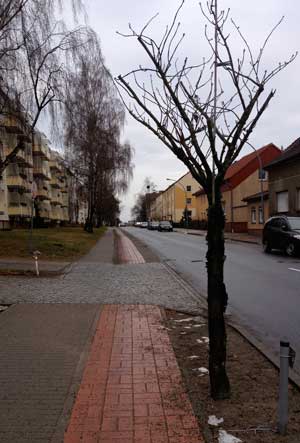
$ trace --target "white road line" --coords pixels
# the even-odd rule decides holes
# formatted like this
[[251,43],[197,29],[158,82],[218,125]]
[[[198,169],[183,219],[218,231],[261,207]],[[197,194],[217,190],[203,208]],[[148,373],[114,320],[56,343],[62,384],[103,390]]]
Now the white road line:
[[292,271],[300,272],[300,269],[292,268],[287,268]]

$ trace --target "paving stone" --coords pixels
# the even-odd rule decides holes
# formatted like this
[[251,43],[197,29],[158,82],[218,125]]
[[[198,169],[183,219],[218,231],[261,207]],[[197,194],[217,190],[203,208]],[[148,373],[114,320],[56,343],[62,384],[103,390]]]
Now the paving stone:
[[[70,443],[86,439],[84,432],[94,432],[94,441],[105,442],[125,441],[132,443],[158,443],[203,442],[202,435],[195,417],[193,413],[189,399],[181,384],[170,383],[168,386],[160,380],[158,363],[162,361],[161,348],[156,344],[163,344],[168,356],[175,361],[175,355],[167,333],[161,326],[162,321],[161,312],[158,307],[146,305],[142,306],[128,305],[122,306],[106,305],[102,311],[81,384],[65,436],[64,443]],[[133,375],[127,375],[123,385],[121,375],[120,379],[115,380],[115,362],[124,360],[121,356],[112,358],[112,351],[123,337],[126,342],[130,339],[125,361],[130,363],[132,367],[132,374],[139,373],[142,381],[138,383],[133,383]],[[142,330],[150,338],[147,342],[148,352],[152,357],[151,363],[143,364],[135,357],[134,346],[144,340],[139,337]],[[99,375],[104,383],[104,400],[96,402],[90,397],[86,396],[86,392],[91,393],[98,381]],[[166,365],[164,369],[165,375],[176,376],[181,380],[180,368]],[[88,403],[86,411],[92,409],[94,418],[89,418],[87,414],[83,415],[78,412],[83,401]],[[101,362],[101,371],[97,374],[90,374],[90,362]],[[147,375],[144,370],[150,365],[153,378],[151,384],[145,381]],[[98,349],[104,345],[106,352],[99,356]]]

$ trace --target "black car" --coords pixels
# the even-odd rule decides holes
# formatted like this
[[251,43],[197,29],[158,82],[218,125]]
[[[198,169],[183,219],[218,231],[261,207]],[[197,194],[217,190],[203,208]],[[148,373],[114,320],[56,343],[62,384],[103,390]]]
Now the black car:
[[263,230],[263,239],[262,239],[264,251],[269,254],[273,249],[279,249],[285,251],[286,255],[292,256],[300,252],[300,217],[278,216],[274,216],[269,219],[266,223]]
[[159,222],[158,231],[166,231],[171,232],[173,231],[173,227],[170,221],[161,221]]

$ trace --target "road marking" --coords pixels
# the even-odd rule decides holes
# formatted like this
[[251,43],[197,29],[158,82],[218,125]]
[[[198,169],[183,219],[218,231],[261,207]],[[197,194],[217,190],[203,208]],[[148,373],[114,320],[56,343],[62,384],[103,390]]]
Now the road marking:
[[300,269],[292,268],[287,268],[292,271],[300,272]]

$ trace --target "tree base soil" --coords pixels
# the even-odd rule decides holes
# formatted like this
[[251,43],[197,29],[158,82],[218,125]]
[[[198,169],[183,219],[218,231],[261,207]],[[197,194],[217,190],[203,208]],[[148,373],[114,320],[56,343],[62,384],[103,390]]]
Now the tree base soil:
[[[277,433],[277,419],[279,372],[274,365],[233,328],[227,326],[228,343],[227,348],[227,371],[231,384],[231,399],[225,400],[213,401],[210,396],[208,365],[208,338],[207,317],[203,316],[195,316],[166,309],[166,317],[165,324],[174,348],[175,354],[183,376],[187,391],[207,443],[218,442],[220,429],[224,430],[229,434],[245,443],[300,443],[300,392],[298,388],[290,383],[289,388],[289,415],[288,432],[286,436],[282,436]],[[215,415],[218,419],[223,418],[223,422],[216,426],[208,425],[208,417]]]

